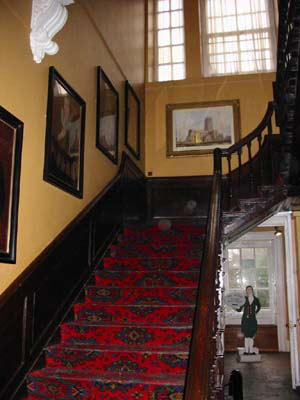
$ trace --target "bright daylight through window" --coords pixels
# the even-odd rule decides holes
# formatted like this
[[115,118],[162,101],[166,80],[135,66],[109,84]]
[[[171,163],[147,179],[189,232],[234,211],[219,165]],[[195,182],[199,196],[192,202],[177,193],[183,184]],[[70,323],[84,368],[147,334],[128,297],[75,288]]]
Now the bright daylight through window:
[[156,30],[157,34],[156,53],[157,81],[177,80],[185,78],[185,60],[184,35],[183,0],[158,0],[156,4],[157,5],[156,14]]
[[275,47],[274,14],[273,4],[272,0],[200,0],[201,8],[201,21],[203,64],[205,76],[237,74],[263,72],[274,71],[275,67]]

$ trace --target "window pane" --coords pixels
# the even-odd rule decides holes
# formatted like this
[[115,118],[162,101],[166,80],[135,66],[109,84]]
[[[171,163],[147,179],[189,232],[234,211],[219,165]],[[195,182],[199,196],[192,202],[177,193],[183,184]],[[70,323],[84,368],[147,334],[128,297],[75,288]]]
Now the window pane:
[[268,269],[259,269],[256,271],[257,281],[257,287],[264,288],[268,288],[269,286],[269,276]]
[[184,79],[185,75],[185,69],[184,64],[174,64],[173,67],[173,80],[175,80]]
[[240,250],[238,249],[228,249],[228,256],[229,268],[239,268],[240,266]]
[[174,45],[178,44],[182,44],[183,42],[183,29],[181,28],[171,29],[172,40],[172,44]]
[[256,286],[256,273],[255,269],[253,270],[247,270],[247,269],[242,271],[242,282],[244,287],[250,285],[254,287]]
[[164,11],[168,11],[169,9],[169,0],[159,0],[158,3],[158,11],[160,12]]
[[255,250],[256,264],[257,268],[261,268],[269,266],[268,265],[268,257],[267,248],[256,248]]
[[175,62],[183,62],[184,60],[184,47],[182,46],[173,46],[172,49],[172,61]]
[[251,12],[251,0],[245,1],[241,0],[243,1],[238,1],[236,2],[237,8],[237,13],[239,14],[243,14]]
[[171,0],[171,8],[172,10],[181,9],[183,8],[183,5],[182,0]]
[[253,268],[255,267],[254,250],[253,248],[243,248],[242,251],[242,267],[245,268]]
[[229,273],[229,289],[241,289],[243,286],[242,278],[240,270],[230,270]]
[[270,298],[269,291],[267,290],[257,290],[257,294],[256,294],[259,299],[260,302],[262,307],[265,308],[269,308],[270,306]]
[[245,30],[252,29],[252,21],[251,14],[248,14],[244,15],[238,16],[238,29],[241,31]]
[[225,0],[227,1],[223,1],[222,6],[223,15],[234,15],[235,13],[235,0]]
[[162,13],[158,14],[158,27],[159,29],[168,28],[170,27],[170,13],[166,12],[168,13]]
[[171,26],[174,27],[183,26],[183,12],[181,11],[174,11],[176,12],[172,12],[171,17]]
[[171,62],[171,54],[170,47],[159,48],[159,64],[167,64]]
[[236,24],[236,18],[231,16],[230,17],[226,17],[223,19],[223,23],[224,27],[223,30],[224,32],[228,32],[235,31],[237,27]]
[[170,31],[168,30],[160,30],[162,31],[158,31],[158,45],[159,47],[164,46],[166,46],[170,44]]
[[158,69],[158,77],[159,81],[164,81],[171,80],[172,77],[171,72],[171,66],[169,65],[165,66],[159,66]]

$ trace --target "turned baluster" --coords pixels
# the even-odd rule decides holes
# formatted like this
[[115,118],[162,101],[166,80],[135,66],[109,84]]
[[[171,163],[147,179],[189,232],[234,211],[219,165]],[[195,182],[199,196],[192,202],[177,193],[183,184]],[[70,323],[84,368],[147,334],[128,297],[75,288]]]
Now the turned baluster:
[[273,162],[273,158],[272,151],[273,153],[272,138],[272,119],[270,118],[268,122],[268,142],[269,154],[270,172],[271,183],[273,183],[274,179]]
[[248,144],[247,142],[248,153],[249,171],[249,175],[250,179],[249,184],[250,193],[252,194],[254,191],[254,178],[253,167],[252,158],[251,147],[252,143],[250,141]]
[[238,197],[242,196],[241,195],[241,178],[242,164],[241,159],[242,149],[241,147],[237,150],[238,158]]
[[258,149],[259,159],[259,173],[258,171],[259,179],[259,183],[262,184],[263,177],[264,175],[263,170],[264,172],[264,166],[262,154],[261,150],[262,144],[262,133],[261,131],[257,138],[258,142],[259,150]]
[[232,205],[233,191],[232,177],[231,164],[231,154],[229,154],[227,155],[228,169],[228,206],[230,209]]

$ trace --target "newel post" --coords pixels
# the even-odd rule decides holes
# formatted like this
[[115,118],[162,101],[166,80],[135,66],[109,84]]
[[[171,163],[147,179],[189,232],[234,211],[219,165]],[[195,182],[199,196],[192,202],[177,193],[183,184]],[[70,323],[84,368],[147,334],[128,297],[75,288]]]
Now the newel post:
[[214,173],[220,173],[218,174],[222,175],[222,152],[220,148],[216,148],[215,150],[214,148]]

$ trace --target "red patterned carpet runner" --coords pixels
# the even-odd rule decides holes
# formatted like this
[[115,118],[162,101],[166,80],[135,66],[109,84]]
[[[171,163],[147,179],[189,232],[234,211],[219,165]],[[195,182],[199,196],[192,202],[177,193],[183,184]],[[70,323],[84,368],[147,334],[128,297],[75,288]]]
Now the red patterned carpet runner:
[[94,274],[94,282],[85,287],[85,302],[74,305],[75,320],[61,325],[61,342],[46,349],[46,368],[30,373],[27,380],[28,399],[149,400],[182,400],[192,327],[194,307],[204,240],[204,229],[191,225],[176,225],[167,230],[162,230],[154,226],[137,226],[125,228],[117,244],[111,246],[110,256],[105,258]]

